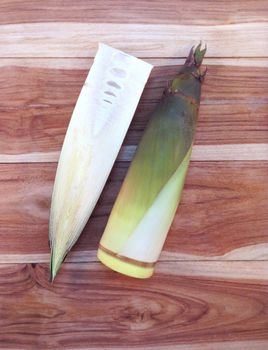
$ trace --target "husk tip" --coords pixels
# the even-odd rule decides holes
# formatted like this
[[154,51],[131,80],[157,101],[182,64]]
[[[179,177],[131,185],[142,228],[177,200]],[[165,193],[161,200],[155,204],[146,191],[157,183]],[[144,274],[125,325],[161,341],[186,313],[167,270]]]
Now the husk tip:
[[50,278],[49,279],[50,283],[53,283],[56,276],[53,272],[54,271],[50,271]]
[[50,279],[49,279],[52,284],[57,274],[61,264],[56,263],[55,259],[55,255],[53,254],[53,250],[51,250],[50,267]]
[[51,247],[51,251],[50,268],[50,281],[52,284],[59,271],[62,264],[65,260],[69,251],[67,249],[63,255],[55,255],[55,254],[52,248]]

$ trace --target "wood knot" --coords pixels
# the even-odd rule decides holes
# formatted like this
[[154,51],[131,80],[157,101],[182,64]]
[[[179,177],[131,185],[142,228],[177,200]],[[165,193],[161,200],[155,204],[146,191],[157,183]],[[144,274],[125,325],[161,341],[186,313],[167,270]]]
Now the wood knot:
[[[181,308],[180,305],[176,305],[170,301],[171,303],[161,300],[152,299],[144,298],[136,298],[131,300],[128,300],[127,305],[121,306],[113,310],[113,317],[116,322],[125,328],[132,330],[146,330],[163,324],[167,325],[169,323],[174,321],[174,317],[184,312],[184,308]],[[170,303],[173,305],[171,307]]]

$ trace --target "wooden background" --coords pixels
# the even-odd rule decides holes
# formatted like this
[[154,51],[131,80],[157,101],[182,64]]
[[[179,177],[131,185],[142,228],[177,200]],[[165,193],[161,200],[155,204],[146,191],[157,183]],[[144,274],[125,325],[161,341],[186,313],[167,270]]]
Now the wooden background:
[[[268,60],[268,2],[264,0],[185,1],[65,0],[0,0],[0,277],[0,349],[65,349],[224,350],[263,350],[268,348]],[[96,260],[96,249],[110,211],[134,150],[148,119],[148,113],[155,107],[169,78],[173,77],[192,45],[201,39],[208,44],[206,63],[208,71],[204,86],[197,135],[191,164],[182,200],[153,279],[142,281],[121,276],[103,267]],[[155,68],[147,85],[117,161],[92,217],[53,285],[48,282],[48,218],[51,194],[59,152],[73,108],[96,51],[98,40],[154,63]]]

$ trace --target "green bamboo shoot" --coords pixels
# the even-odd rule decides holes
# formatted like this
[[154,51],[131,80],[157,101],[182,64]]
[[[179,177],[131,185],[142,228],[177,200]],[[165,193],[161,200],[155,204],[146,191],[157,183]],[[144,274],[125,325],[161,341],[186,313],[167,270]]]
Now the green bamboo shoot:
[[103,263],[114,270],[133,277],[142,278],[150,277],[154,270],[154,266],[159,256],[179,203],[190,159],[197,121],[198,111],[200,102],[201,86],[205,72],[201,70],[201,65],[206,49],[201,50],[201,44],[194,50],[192,49],[184,65],[178,74],[166,90],[159,104],[153,113],[129,169],[113,208],[99,246],[98,257]]

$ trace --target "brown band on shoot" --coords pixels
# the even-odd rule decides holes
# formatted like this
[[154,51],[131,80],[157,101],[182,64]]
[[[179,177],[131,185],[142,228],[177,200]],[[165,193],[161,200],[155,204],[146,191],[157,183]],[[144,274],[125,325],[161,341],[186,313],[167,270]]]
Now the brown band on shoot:
[[140,261],[130,258],[123,256],[113,252],[106,248],[101,245],[99,245],[99,249],[100,249],[109,255],[113,257],[121,260],[128,263],[139,266],[144,267],[154,267],[156,263],[157,262],[144,262]]

